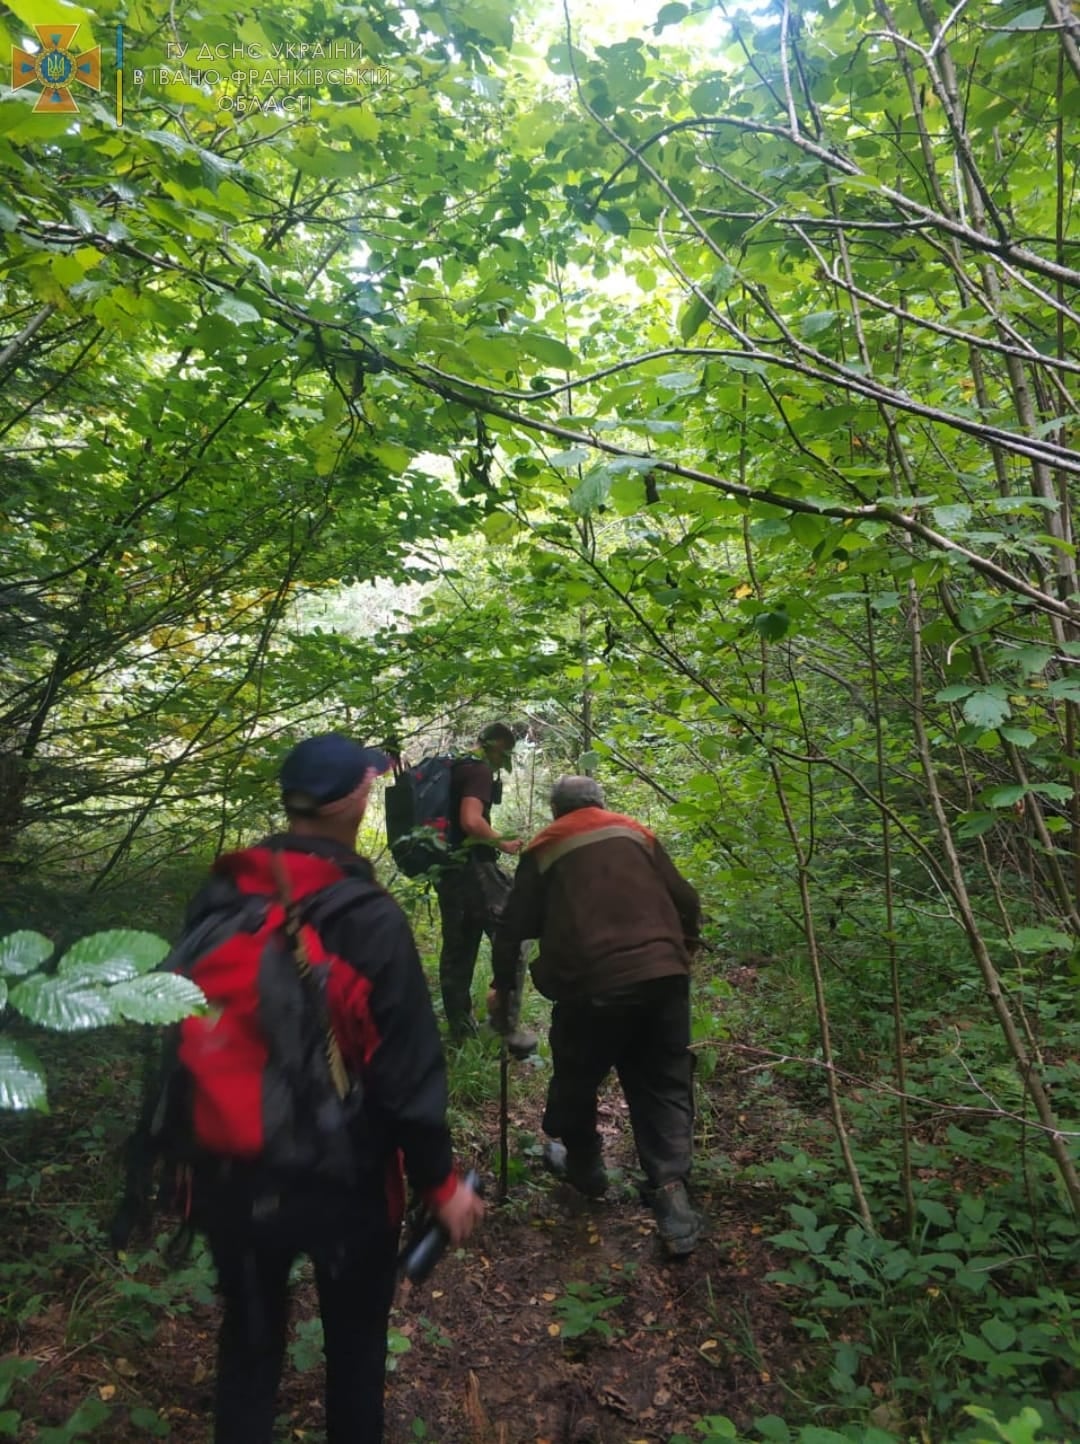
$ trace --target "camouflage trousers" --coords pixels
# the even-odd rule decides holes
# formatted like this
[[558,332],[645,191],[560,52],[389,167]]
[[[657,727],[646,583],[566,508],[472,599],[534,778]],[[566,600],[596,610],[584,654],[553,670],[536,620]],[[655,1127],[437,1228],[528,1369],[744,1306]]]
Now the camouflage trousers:
[[439,976],[445,1015],[451,1034],[469,1033],[474,1029],[471,989],[480,945],[484,935],[491,939],[507,902],[512,886],[512,878],[493,861],[472,856],[461,864],[443,870],[436,884],[442,930]]

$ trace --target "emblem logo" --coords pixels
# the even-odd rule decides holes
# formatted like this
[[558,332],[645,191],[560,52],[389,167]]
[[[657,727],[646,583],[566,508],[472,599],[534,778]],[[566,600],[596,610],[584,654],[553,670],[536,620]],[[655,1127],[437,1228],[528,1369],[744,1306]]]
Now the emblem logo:
[[80,110],[71,92],[71,86],[77,81],[96,91],[101,89],[101,49],[99,45],[79,53],[70,49],[79,25],[35,25],[42,48],[35,54],[16,46],[12,47],[12,90],[35,84],[41,85],[42,91],[34,107],[35,112],[60,113],[75,113]]

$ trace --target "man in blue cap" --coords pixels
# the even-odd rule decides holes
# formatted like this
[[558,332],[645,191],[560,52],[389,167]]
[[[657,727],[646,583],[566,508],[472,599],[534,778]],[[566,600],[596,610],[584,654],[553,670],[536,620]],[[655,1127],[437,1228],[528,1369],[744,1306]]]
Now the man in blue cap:
[[[189,934],[214,913],[265,902],[266,944],[237,932],[189,969],[208,995],[209,1013],[182,1025],[179,1054],[192,1086],[191,1126],[200,1149],[192,1177],[191,1220],[208,1234],[224,1304],[216,1380],[215,1444],[270,1444],[287,1335],[289,1270],[304,1253],[314,1261],[326,1355],[326,1436],[329,1444],[378,1444],[382,1439],[386,1339],[404,1197],[402,1172],[456,1244],[464,1241],[484,1211],[480,1200],[456,1174],[446,1120],[447,1092],[445,1066],[432,1005],[408,921],[355,847],[373,781],[391,766],[385,754],[333,733],[304,740],[286,756],[279,776],[288,829],[249,848],[220,857],[187,918]],[[306,948],[296,972],[319,974],[323,1054],[345,1065],[352,1111],[345,1115],[349,1157],[336,1173],[298,1165],[312,1129],[283,1137],[273,1101],[285,1068],[258,1029],[271,1029],[268,952],[284,923],[292,945]],[[296,982],[278,953],[278,981]]]

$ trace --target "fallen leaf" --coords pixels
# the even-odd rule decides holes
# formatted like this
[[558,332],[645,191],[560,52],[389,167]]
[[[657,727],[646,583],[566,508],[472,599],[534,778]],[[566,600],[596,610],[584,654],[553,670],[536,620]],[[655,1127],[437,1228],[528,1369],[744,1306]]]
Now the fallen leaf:
[[541,1297],[546,1301],[550,1302],[555,1300],[556,1294],[552,1292],[544,1292]]
[[138,1371],[135,1365],[125,1358],[119,1358],[114,1361],[114,1367],[117,1373],[125,1377],[132,1377],[136,1376]]
[[209,1370],[203,1361],[199,1360],[196,1363],[193,1375],[193,1384],[198,1385],[205,1381],[209,1375]]
[[759,1374],[759,1379],[763,1384],[771,1382],[771,1374],[767,1371],[761,1371]]
[[717,1348],[718,1347],[717,1340],[711,1338],[704,1341],[699,1347],[701,1351],[705,1351]]
[[99,1397],[106,1402],[112,1399],[116,1393],[116,1386],[113,1384],[108,1384],[99,1386],[98,1391]]
[[433,1290],[432,1295],[432,1299],[438,1299],[444,1296],[444,1291],[440,1290]]
[[547,1331],[549,1335],[554,1338],[559,1336],[561,1332],[561,1325],[557,1323],[553,1322],[548,1325]]

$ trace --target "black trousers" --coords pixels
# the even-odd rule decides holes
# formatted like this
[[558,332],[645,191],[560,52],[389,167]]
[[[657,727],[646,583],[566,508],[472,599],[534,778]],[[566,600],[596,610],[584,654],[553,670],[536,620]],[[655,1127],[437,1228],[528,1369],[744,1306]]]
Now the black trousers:
[[689,979],[685,974],[655,979],[620,991],[553,1005],[550,1035],[553,1069],[543,1121],[544,1131],[575,1153],[588,1154],[598,1150],[597,1090],[614,1067],[628,1104],[638,1157],[651,1187],[686,1178],[691,1165],[693,1126],[693,1057],[690,1051]]
[[353,1215],[310,1197],[282,1201],[267,1214],[252,1219],[251,1211],[227,1208],[202,1220],[217,1270],[224,1311],[218,1343],[214,1444],[272,1444],[276,1399],[288,1337],[290,1267],[300,1255],[308,1255],[314,1261],[326,1359],[326,1437],[329,1444],[381,1444],[383,1435],[386,1338],[396,1272],[397,1232],[384,1223],[372,1226],[372,1210]]
[[512,879],[492,860],[471,856],[462,864],[444,869],[436,881],[442,932],[439,974],[445,1016],[452,1030],[466,1024],[472,1017],[471,989],[480,945],[485,932],[490,940],[512,889]]

